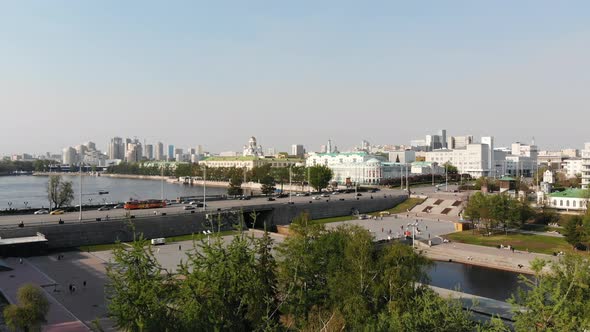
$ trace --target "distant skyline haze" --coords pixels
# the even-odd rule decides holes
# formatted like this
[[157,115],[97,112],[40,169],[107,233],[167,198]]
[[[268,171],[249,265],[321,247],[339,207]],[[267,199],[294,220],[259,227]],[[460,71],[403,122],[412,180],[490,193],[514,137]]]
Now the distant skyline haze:
[[200,143],[208,152],[239,151],[251,135],[265,148],[289,151],[291,144],[303,144],[308,151],[316,151],[331,138],[340,149],[354,147],[364,138],[374,144],[403,144],[445,128],[449,135],[495,136],[497,147],[519,141],[530,143],[532,136],[543,149],[580,148],[590,140],[588,128],[590,124],[590,37],[589,2],[519,1],[474,2],[470,1],[429,1],[423,2],[375,1],[351,3],[335,1],[283,3],[263,1],[221,1],[217,2],[183,1],[124,1],[79,2],[63,1],[26,1],[0,3],[0,131],[0,154],[61,152],[62,148],[92,140],[104,152],[111,137],[135,137],[153,144],[159,141],[185,149]]

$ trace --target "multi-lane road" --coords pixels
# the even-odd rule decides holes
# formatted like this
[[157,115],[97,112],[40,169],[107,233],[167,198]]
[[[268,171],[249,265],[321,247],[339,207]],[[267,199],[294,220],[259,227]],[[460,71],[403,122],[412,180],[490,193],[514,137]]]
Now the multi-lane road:
[[[291,200],[296,204],[309,203],[309,201],[316,202],[324,202],[328,199],[332,201],[341,199],[348,200],[352,200],[357,198],[354,193],[342,193],[327,197],[323,197],[319,200],[313,200],[311,196],[303,196],[299,197],[294,195],[292,197],[278,198],[274,201],[269,201],[263,197],[253,198],[249,200],[237,200],[233,199],[207,202],[207,211],[217,211],[217,209],[225,209],[238,208],[246,206],[259,205],[286,204]],[[83,211],[82,216],[82,222],[87,221],[95,221],[98,217],[102,220],[124,218],[128,212],[137,217],[145,216],[164,213],[168,215],[185,214],[191,213],[191,211],[184,210],[185,204],[176,204],[165,208],[137,210],[128,211],[123,209],[113,209],[106,211]],[[35,215],[31,214],[25,215],[20,215],[0,216],[0,227],[14,227],[22,221],[25,225],[44,224],[56,224],[60,219],[66,223],[79,222],[79,212],[70,212],[59,215]],[[406,194],[406,191],[387,189],[372,193],[363,192],[362,196],[358,197],[360,201],[368,199],[372,196],[379,197],[394,195]],[[434,194],[439,195],[446,195],[441,191],[435,192],[434,187],[428,186],[422,187],[412,188],[413,193],[429,196]],[[457,186],[449,186],[450,191],[455,190]],[[202,211],[203,208],[195,207],[195,211]]]

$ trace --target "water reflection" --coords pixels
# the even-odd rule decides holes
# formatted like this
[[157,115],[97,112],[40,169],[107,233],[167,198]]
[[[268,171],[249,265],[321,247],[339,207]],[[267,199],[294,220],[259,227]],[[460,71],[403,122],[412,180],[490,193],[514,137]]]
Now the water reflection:
[[502,301],[506,300],[520,288],[526,288],[523,284],[519,282],[518,273],[495,269],[451,262],[436,262],[433,266],[426,271],[431,280],[430,284],[438,287],[455,290],[457,289],[463,292]]

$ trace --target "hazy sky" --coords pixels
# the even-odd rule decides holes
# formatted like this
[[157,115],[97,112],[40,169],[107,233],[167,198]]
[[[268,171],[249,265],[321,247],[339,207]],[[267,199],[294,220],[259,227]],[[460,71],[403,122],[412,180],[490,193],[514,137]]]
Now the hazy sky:
[[359,143],[362,138],[378,144],[403,144],[444,127],[452,135],[493,135],[501,145],[517,140],[529,142],[533,136],[542,148],[577,147],[590,140],[590,1],[581,1],[273,1],[23,1],[0,2],[0,153],[60,151],[63,147],[91,140],[103,150],[111,136],[146,138],[149,144],[158,140],[184,147],[202,144],[209,151],[239,150],[253,134],[263,146],[286,150],[292,143],[301,143],[314,151],[330,137],[343,150]]

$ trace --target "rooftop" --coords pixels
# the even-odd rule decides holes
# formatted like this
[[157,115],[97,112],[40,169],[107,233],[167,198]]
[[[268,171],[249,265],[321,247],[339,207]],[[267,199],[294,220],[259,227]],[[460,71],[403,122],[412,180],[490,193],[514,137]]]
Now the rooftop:
[[549,197],[556,198],[589,198],[590,196],[590,191],[585,189],[570,188],[560,192],[555,192],[550,194]]

